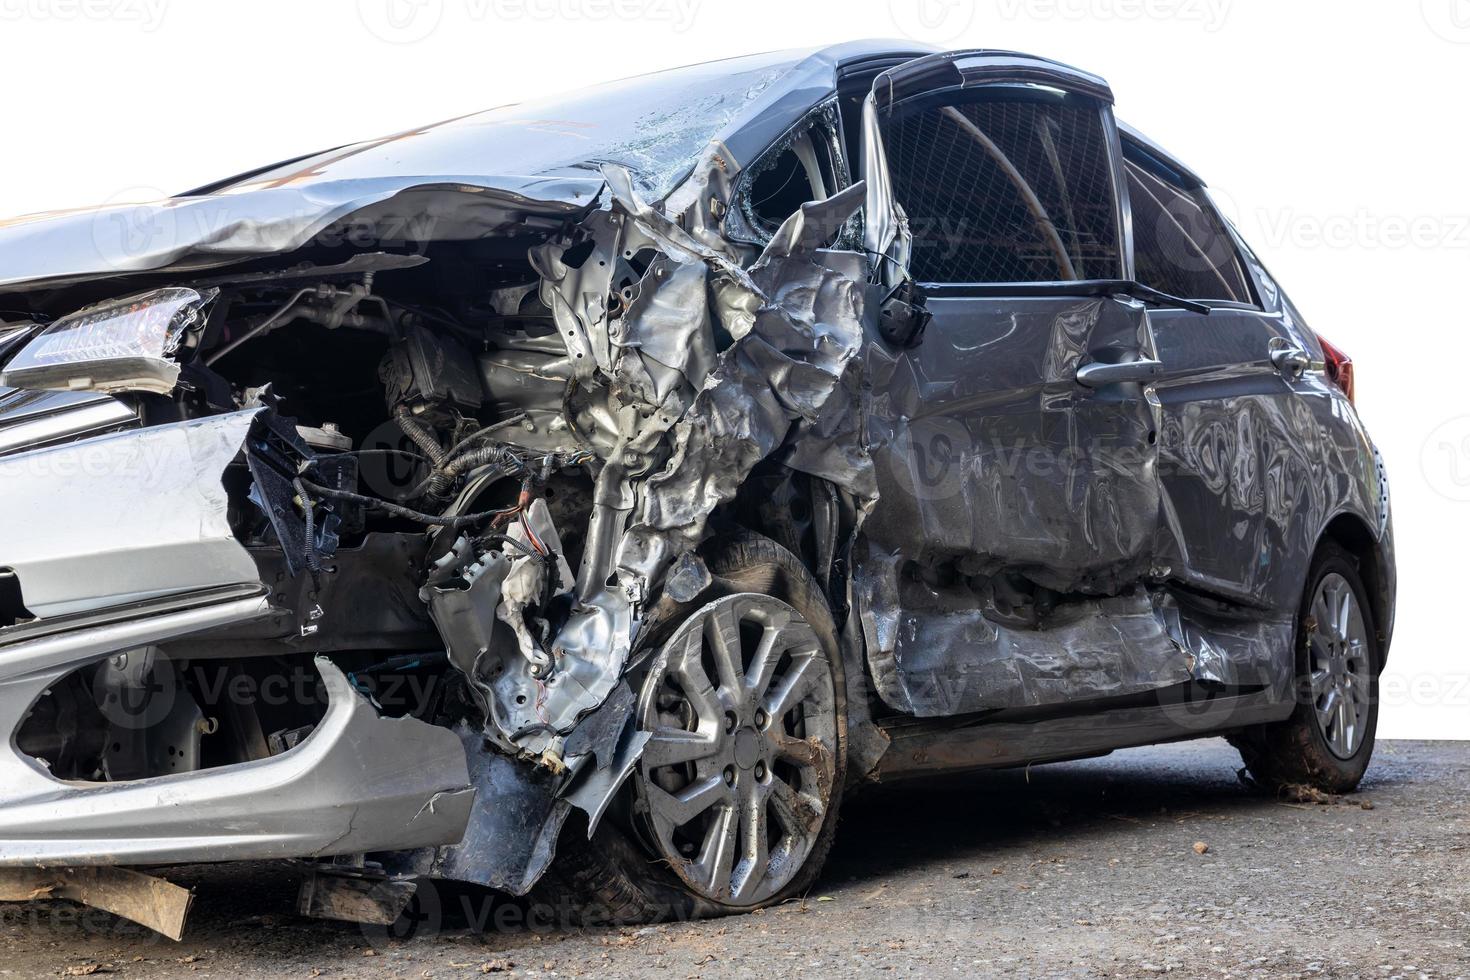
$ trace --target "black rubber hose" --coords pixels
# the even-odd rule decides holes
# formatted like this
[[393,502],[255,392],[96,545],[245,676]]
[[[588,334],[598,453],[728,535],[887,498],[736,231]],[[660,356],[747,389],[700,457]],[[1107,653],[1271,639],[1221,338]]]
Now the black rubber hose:
[[451,478],[442,472],[449,460],[444,449],[429,429],[412,416],[407,407],[399,407],[397,417],[401,430],[421,449],[431,462],[432,471],[423,483],[404,499],[413,499],[427,492],[436,497],[444,496],[452,484]]

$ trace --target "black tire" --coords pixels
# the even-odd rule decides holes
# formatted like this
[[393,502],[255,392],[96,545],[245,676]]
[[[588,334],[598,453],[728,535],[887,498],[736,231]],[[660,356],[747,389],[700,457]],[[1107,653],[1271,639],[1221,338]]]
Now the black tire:
[[[1310,569],[1297,618],[1295,641],[1295,708],[1289,719],[1239,732],[1230,739],[1239,750],[1249,773],[1262,788],[1273,793],[1300,794],[1303,789],[1341,795],[1355,790],[1364,776],[1374,749],[1378,711],[1378,678],[1383,662],[1378,636],[1356,559],[1342,547],[1331,541],[1321,544]],[[1335,573],[1347,581],[1363,617],[1371,667],[1368,707],[1361,744],[1347,759],[1332,751],[1318,718],[1309,676],[1309,637],[1315,623],[1310,609],[1323,580]]]
[[845,777],[846,709],[843,663],[832,614],[817,581],[792,553],[766,538],[746,531],[718,538],[701,553],[714,582],[696,598],[686,603],[661,602],[650,618],[656,621],[642,647],[657,649],[690,613],[721,597],[741,593],[759,593],[776,598],[797,609],[816,634],[832,666],[837,737],[836,770],[830,805],[806,860],[794,878],[777,893],[753,905],[731,906],[696,894],[655,853],[641,827],[631,786],[625,786],[622,803],[606,816],[589,842],[583,820],[569,820],[560,838],[557,857],[533,893],[533,901],[558,921],[576,925],[623,925],[727,915],[776,904],[810,889],[821,869],[834,837]]

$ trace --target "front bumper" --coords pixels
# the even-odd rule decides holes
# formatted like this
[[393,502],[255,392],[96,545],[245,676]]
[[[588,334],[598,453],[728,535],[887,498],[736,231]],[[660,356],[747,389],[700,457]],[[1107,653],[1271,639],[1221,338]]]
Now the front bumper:
[[252,561],[229,531],[221,474],[240,447],[253,412],[243,413],[122,433],[0,460],[0,562],[18,578],[25,604],[39,619],[0,632],[0,867],[179,863],[323,856],[452,844],[462,839],[475,798],[463,745],[454,733],[414,719],[384,719],[328,659],[316,659],[329,699],[325,717],[308,738],[280,755],[229,766],[123,782],[64,782],[17,748],[16,732],[38,698],[69,674],[114,654],[256,620],[271,610]]

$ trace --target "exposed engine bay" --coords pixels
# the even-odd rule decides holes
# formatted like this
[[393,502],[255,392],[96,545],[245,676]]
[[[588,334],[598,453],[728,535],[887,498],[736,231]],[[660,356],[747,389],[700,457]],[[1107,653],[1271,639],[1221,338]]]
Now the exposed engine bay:
[[[178,280],[127,299],[128,310],[164,304],[181,329],[173,357],[182,367],[152,393],[119,394],[146,428],[238,416],[248,418],[242,452],[224,468],[229,526],[272,591],[266,619],[79,671],[35,706],[20,745],[67,779],[116,781],[237,763],[285,751],[309,736],[321,712],[283,705],[276,717],[246,716],[189,664],[226,664],[230,683],[312,685],[311,656],[328,655],[381,709],[476,733],[496,750],[560,776],[610,749],[573,736],[619,686],[643,625],[669,589],[686,599],[706,576],[694,552],[712,515],[732,504],[750,471],[789,441],[801,448],[787,466],[844,480],[854,509],[873,490],[844,386],[849,360],[860,347],[865,275],[860,255],[819,250],[840,233],[863,193],[861,185],[796,213],[749,270],[641,202],[627,177],[609,168],[606,204],[579,221],[468,242],[433,242],[421,253],[297,254],[294,265]],[[154,664],[168,666],[173,723],[122,734],[88,711],[89,688],[125,695],[159,684]],[[631,707],[623,704],[604,744],[631,725]]]

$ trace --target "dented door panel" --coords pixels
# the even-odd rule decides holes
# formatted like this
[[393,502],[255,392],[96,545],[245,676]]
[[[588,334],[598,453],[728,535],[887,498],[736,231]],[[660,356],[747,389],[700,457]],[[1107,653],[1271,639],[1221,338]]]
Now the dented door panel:
[[[862,565],[870,658],[891,706],[922,715],[962,713],[983,708],[1080,700],[1165,686],[1189,678],[1189,662],[1150,615],[1147,596],[1098,605],[1091,597],[1119,596],[1150,574],[1159,510],[1155,470],[1158,408],[1138,383],[1085,389],[1074,378],[1079,364],[1153,355],[1147,315],[1139,305],[1110,300],[940,298],[928,301],[934,317],[919,348],[894,355],[877,342],[869,346],[869,371],[875,385],[868,425],[879,484],[878,502],[866,526]],[[941,677],[964,678],[963,689],[936,698],[919,693],[942,684]],[[1095,653],[1084,656],[1077,644],[1090,631]]]
[[1139,385],[1118,385],[1100,393],[1080,387],[1074,378],[1079,364],[1129,347],[1141,354],[1151,348],[1144,311],[1109,300],[1016,300],[936,298],[928,302],[934,317],[919,348],[894,355],[878,343],[869,347],[869,368],[875,387],[868,427],[878,461],[880,500],[868,532],[875,543],[927,564],[957,561],[967,575],[993,574],[1006,568],[1031,573],[1060,591],[1085,590],[1132,580],[1150,565],[1159,493],[1154,476],[1156,410]]

